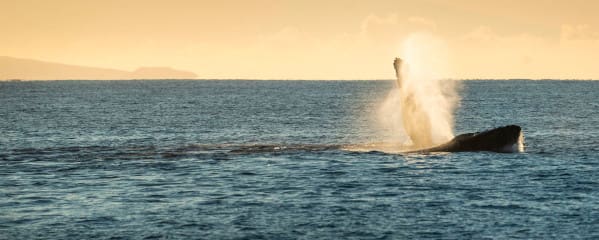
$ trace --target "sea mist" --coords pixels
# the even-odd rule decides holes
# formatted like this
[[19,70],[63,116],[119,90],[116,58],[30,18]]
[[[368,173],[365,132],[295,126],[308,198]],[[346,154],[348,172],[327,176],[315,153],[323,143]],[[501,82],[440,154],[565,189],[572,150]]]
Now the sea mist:
[[453,138],[454,117],[453,115],[458,103],[459,98],[455,81],[446,79],[449,72],[447,56],[447,48],[441,40],[427,33],[416,33],[410,35],[404,40],[400,54],[400,58],[396,59],[394,63],[397,78],[395,86],[381,105],[379,112],[379,118],[384,128],[391,132],[394,142],[400,142],[403,146],[417,148],[429,147],[443,143]]

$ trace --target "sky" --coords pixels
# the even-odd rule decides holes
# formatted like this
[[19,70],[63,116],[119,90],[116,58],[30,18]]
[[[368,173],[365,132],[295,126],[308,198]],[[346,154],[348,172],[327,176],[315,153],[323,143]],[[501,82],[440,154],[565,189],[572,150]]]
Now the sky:
[[[142,66],[165,66],[194,72],[202,79],[394,79],[392,63],[394,56],[402,57],[406,50],[405,41],[415,34],[425,34],[443,46],[428,54],[447,64],[443,71],[443,77],[458,79],[511,79],[516,78],[539,79],[599,79],[599,1],[573,0],[558,1],[546,0],[505,0],[499,1],[477,0],[425,0],[413,1],[391,0],[213,0],[10,0],[0,0],[0,55],[88,66],[132,70]],[[428,41],[413,42],[407,48],[426,48]]]

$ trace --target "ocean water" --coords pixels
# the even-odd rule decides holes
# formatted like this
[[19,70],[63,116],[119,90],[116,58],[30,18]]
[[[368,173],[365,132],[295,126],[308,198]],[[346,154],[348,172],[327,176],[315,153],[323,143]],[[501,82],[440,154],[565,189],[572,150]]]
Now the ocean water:
[[599,239],[599,81],[524,81],[463,81],[460,88],[461,103],[456,113],[455,133],[471,132],[511,124],[522,125],[526,143],[525,153],[507,154],[484,152],[425,154],[391,154],[379,151],[359,152],[343,150],[340,146],[384,141],[389,134],[376,123],[377,108],[393,86],[393,81],[84,81],[6,82],[0,84],[0,239],[485,239]]

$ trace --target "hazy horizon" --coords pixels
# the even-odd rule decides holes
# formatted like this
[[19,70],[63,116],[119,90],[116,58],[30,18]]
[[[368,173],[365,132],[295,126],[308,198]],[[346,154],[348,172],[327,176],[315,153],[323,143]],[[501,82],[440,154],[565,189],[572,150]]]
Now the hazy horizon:
[[[392,58],[407,55],[401,46],[414,33],[428,33],[445,46],[443,52],[432,52],[448,64],[442,76],[453,79],[569,79],[590,80],[599,79],[599,17],[594,12],[599,3],[578,0],[545,2],[540,0],[522,1],[397,1],[383,0],[374,2],[318,1],[271,1],[267,0],[202,2],[182,0],[172,1],[142,1],[138,0],[89,2],[62,0],[44,2],[25,0],[8,0],[0,2],[0,55],[72,65],[133,71],[142,66],[161,66],[193,72],[200,79],[291,79],[316,80],[393,79]],[[427,48],[424,43],[413,48]]]
[[108,68],[101,68],[90,66],[85,66],[44,61],[30,59],[16,58],[4,56],[0,56],[0,80],[116,80],[139,79],[192,79],[198,76],[192,72],[175,69],[168,67],[151,67],[145,66],[139,67],[132,71]]
[[[71,75],[71,77],[52,77],[52,75],[39,75],[44,73],[39,71],[35,72],[39,77],[30,77],[31,74],[27,75],[18,75],[15,70],[20,70],[24,68],[31,68],[31,66],[21,66],[17,68],[0,69],[0,81],[12,81],[16,80],[25,81],[47,81],[70,80],[233,80],[253,80],[276,81],[323,81],[327,80],[332,81],[396,81],[392,78],[370,79],[352,79],[348,78],[342,79],[311,79],[289,78],[284,79],[276,78],[203,78],[192,72],[181,69],[174,69],[170,67],[156,67],[140,66],[133,71],[129,71],[121,69],[104,68],[92,66],[87,66],[65,63],[58,63],[34,59],[28,59],[5,56],[0,56],[0,66],[6,66],[2,59],[16,59],[21,61],[36,62],[51,65],[60,65],[70,67],[88,69],[94,69],[96,73],[103,71],[102,73],[94,75],[86,75],[89,77],[76,77],[81,74],[77,72],[66,72],[65,75]],[[489,80],[499,81],[522,80],[540,81],[545,80],[549,80],[586,81],[594,81],[599,79],[558,79],[554,78],[550,79],[544,78],[537,79],[529,78],[497,78],[493,79],[485,78],[449,78],[452,80],[464,81]],[[136,72],[143,69],[166,70],[155,73],[148,73],[144,75],[136,75]],[[42,69],[49,69],[45,65]]]
[[[72,80],[173,80],[253,80],[276,81],[396,81],[391,78],[369,79],[312,79],[290,78],[283,79],[279,78],[203,78],[193,72],[167,67],[138,67],[134,71],[78,65],[66,63],[58,63],[35,59],[20,58],[5,56],[0,56],[0,81],[12,81],[16,80],[23,81],[49,81]],[[584,81],[595,81],[599,79],[573,79],[541,78],[537,79],[531,78],[515,78],[496,78],[492,79],[488,78],[449,78],[450,80],[469,81],[474,81],[478,80],[483,81],[487,80],[502,81],[520,80],[541,81],[545,80]],[[24,75],[18,73],[24,69],[34,69],[30,63],[46,65],[37,68],[46,70],[56,65],[60,66],[60,69],[53,69],[52,72],[61,71],[62,78],[39,70],[32,73],[39,77],[31,77],[31,72]],[[14,67],[15,63],[7,64],[7,59],[16,60],[20,62],[24,61],[29,63],[21,66]],[[79,69],[93,69],[92,75],[88,74],[82,77]],[[140,74],[140,70],[146,70],[151,68],[154,72],[147,72]],[[77,69],[77,70],[64,72],[64,67]]]

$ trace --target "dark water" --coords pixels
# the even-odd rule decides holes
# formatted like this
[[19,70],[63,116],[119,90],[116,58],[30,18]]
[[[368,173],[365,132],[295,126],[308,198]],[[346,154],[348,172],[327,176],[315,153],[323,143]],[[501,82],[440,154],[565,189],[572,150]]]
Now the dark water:
[[467,153],[412,155],[343,151],[339,145],[377,142],[387,133],[374,127],[376,107],[392,86],[393,82],[379,81],[59,81],[41,82],[0,83],[0,239],[153,239],[320,239],[468,239],[472,238],[599,239],[599,81],[464,81],[461,91],[462,101],[456,119],[456,132],[470,132],[510,124],[522,125],[526,138],[526,152],[517,154]]

